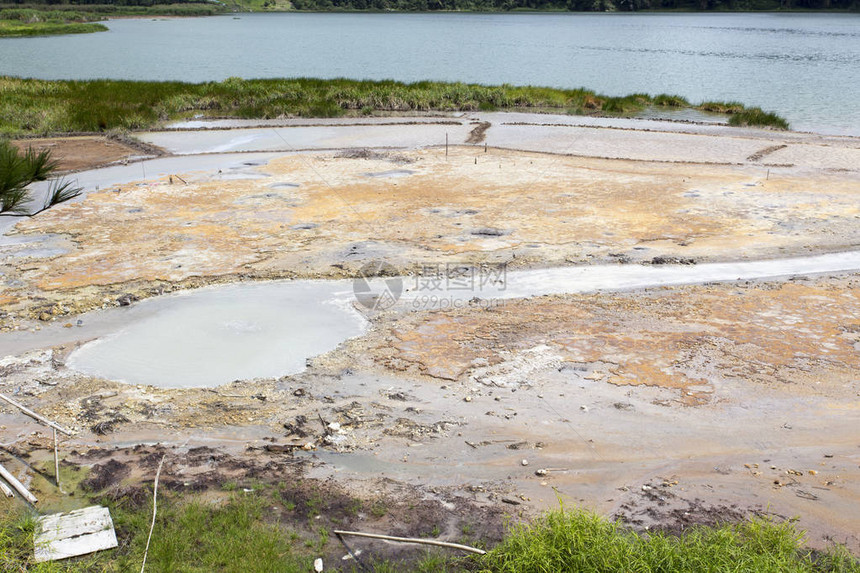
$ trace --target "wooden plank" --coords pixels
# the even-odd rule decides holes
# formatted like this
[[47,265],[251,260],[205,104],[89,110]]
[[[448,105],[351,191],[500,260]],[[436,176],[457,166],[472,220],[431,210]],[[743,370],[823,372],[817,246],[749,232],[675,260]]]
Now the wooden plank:
[[68,558],[116,547],[117,541],[111,517],[107,508],[99,506],[93,506],[66,513],[48,515],[39,518],[34,543],[35,562],[41,562]]
[[23,486],[19,480],[1,465],[0,466],[0,476],[14,488],[21,496],[32,504],[37,503],[37,498]]
[[68,436],[73,435],[70,431],[63,428],[54,422],[49,420],[10,398],[0,393],[0,399],[19,409],[28,416]]

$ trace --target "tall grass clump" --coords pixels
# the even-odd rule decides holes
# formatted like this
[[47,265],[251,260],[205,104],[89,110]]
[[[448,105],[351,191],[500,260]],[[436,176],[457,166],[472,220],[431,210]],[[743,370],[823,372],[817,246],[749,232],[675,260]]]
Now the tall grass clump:
[[766,112],[757,107],[740,110],[731,114],[728,121],[729,125],[734,126],[743,126],[766,127],[782,130],[789,130],[789,123],[783,118],[773,113]]
[[516,525],[502,543],[480,559],[480,571],[487,573],[537,573],[569,571],[608,572],[731,572],[742,571],[767,572],[860,571],[857,560],[843,550],[834,550],[820,555],[802,547],[802,536],[790,523],[777,523],[760,517],[739,524],[693,528],[682,537],[660,533],[636,534],[617,523],[585,511],[568,511],[561,509],[545,514],[530,524]]
[[741,103],[737,102],[706,101],[697,106],[697,109],[708,112],[726,114],[730,114],[737,113],[744,110],[745,106]]
[[[43,134],[70,132],[98,132],[116,129],[134,130],[153,127],[161,122],[197,115],[257,119],[292,117],[330,117],[392,112],[503,110],[560,111],[577,114],[631,114],[652,106],[667,108],[693,107],[684,98],[662,94],[653,98],[646,93],[613,98],[584,89],[559,89],[543,87],[432,82],[362,81],[339,78],[328,80],[308,78],[246,80],[239,78],[196,84],[176,82],[142,82],[113,80],[49,81],[0,77],[0,135]],[[746,118],[746,125],[754,125],[755,117],[741,115],[741,106],[731,108],[732,114]]]
[[681,96],[665,94],[659,94],[653,98],[653,105],[661,107],[666,107],[683,108],[690,107],[689,101]]

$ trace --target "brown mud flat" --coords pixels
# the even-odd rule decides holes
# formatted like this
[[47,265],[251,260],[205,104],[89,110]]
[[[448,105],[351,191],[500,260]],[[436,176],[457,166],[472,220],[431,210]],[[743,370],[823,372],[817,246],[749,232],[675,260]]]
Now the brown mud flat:
[[[62,464],[62,475],[87,475],[75,483],[66,483],[65,488],[100,502],[114,504],[129,510],[147,510],[151,505],[154,477],[160,462],[164,459],[159,482],[159,505],[167,498],[179,501],[195,500],[218,505],[237,495],[258,497],[267,501],[265,520],[314,543],[322,530],[383,531],[390,535],[419,538],[444,537],[466,542],[498,543],[502,537],[507,517],[503,508],[495,504],[475,501],[469,492],[447,487],[434,487],[423,490],[383,479],[347,486],[331,478],[324,479],[308,477],[308,469],[320,463],[310,457],[298,458],[261,449],[232,453],[205,446],[186,448],[139,445],[125,448],[93,448],[83,451],[72,450],[65,455]],[[407,562],[421,557],[426,550],[416,546],[350,538],[346,541],[354,553],[358,549],[363,563],[385,560]],[[70,502],[58,498],[50,471],[36,473],[30,488],[40,499],[40,508],[66,509]],[[27,463],[31,468],[51,464],[36,440],[30,440],[29,449],[9,448],[18,459],[11,464]],[[333,570],[345,560],[347,550],[333,538],[317,554]],[[15,502],[3,499],[0,507],[12,511]],[[10,456],[0,452],[0,460],[11,468]]]
[[145,146],[133,141],[123,141],[102,136],[79,136],[23,139],[11,141],[13,145],[22,150],[31,148],[36,151],[51,150],[52,158],[58,162],[58,170],[62,172],[71,172],[97,168],[119,162],[133,160],[142,156],[153,154],[154,149],[150,146]]

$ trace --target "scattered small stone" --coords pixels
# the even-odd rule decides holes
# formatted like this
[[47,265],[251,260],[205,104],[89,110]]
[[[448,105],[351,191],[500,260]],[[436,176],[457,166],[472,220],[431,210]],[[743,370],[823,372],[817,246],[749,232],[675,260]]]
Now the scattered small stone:
[[306,393],[304,389],[300,388],[297,388],[293,393],[294,396],[298,397],[302,397],[306,395]]
[[589,408],[585,405],[581,405],[580,408],[583,412],[588,412],[589,410]]
[[463,401],[467,402],[471,402],[472,400],[473,399],[469,396],[467,396],[463,398]]
[[523,459],[521,462],[521,465],[524,466],[528,466],[529,464],[528,460],[527,459]]
[[121,306],[130,306],[134,302],[138,301],[138,297],[129,293],[127,293],[122,295],[118,298],[116,302]]
[[546,469],[539,469],[535,471],[535,475],[540,476],[546,476],[548,472],[547,471]]

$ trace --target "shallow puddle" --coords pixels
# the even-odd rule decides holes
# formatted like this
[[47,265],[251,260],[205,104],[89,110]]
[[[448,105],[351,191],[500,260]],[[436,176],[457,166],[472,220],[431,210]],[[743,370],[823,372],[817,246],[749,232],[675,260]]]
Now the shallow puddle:
[[361,335],[367,322],[348,303],[349,297],[345,295],[351,282],[278,281],[271,283],[240,284],[209,288],[146,301],[138,306],[147,308],[145,314],[121,329],[89,343],[72,353],[67,362],[69,367],[88,374],[130,383],[149,384],[161,387],[193,387],[218,385],[239,379],[288,375],[304,370],[307,358],[330,351],[346,339]]
[[[366,320],[352,307],[356,302],[352,281],[275,281],[212,287],[144,301],[128,309],[113,309],[91,318],[86,314],[79,317],[85,328],[65,329],[65,333],[52,329],[27,335],[29,348],[43,347],[59,334],[66,334],[67,342],[101,336],[72,353],[66,364],[81,372],[110,379],[166,387],[214,386],[240,379],[283,376],[304,371],[307,359],[332,350],[347,339],[364,333]],[[422,278],[402,278],[402,287],[391,293],[393,278],[367,281],[363,299],[372,294],[384,301],[392,293],[400,308],[423,310],[457,307],[506,299],[553,294],[575,293],[767,278],[860,269],[860,251],[791,259],[691,265],[601,265],[507,272],[499,268],[480,270],[460,268],[457,274],[433,280]],[[90,321],[115,324],[87,336]]]

